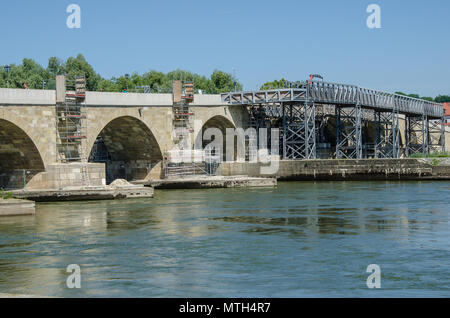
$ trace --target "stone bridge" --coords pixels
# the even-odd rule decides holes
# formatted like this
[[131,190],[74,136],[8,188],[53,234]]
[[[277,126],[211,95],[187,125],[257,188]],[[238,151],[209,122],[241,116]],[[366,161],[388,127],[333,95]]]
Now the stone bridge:
[[[87,132],[84,147],[90,153],[98,136],[102,137],[113,162],[124,169],[128,179],[144,179],[160,177],[162,172],[162,161],[164,152],[175,147],[173,123],[172,94],[107,93],[103,92],[86,92]],[[23,172],[28,183],[39,172],[52,170],[54,166],[59,164],[57,151],[56,92],[49,90],[29,90],[0,88],[0,187],[4,186],[6,177],[11,179],[11,174],[16,174],[17,183],[23,183]],[[193,114],[191,121],[194,129],[189,133],[192,146],[202,128],[215,127],[223,131],[227,128],[243,127],[248,119],[243,107],[229,106],[221,101],[220,95],[195,95],[195,100],[189,109]]]
[[[165,152],[177,147],[175,136],[172,94],[154,94],[86,92],[86,138],[81,142],[91,163],[87,167],[91,185],[103,185],[107,179],[123,178],[129,180],[138,180],[159,179],[163,174],[163,158]],[[81,170],[83,166],[79,164],[62,164],[59,159],[57,145],[56,91],[46,90],[0,89],[0,188],[22,188],[26,183],[28,188],[57,188],[84,185]],[[190,121],[192,129],[187,138],[192,146],[206,128],[219,128],[225,137],[225,128],[235,128],[246,127],[249,122],[248,111],[245,105],[232,105],[222,102],[220,95],[195,95],[194,103],[190,106],[191,117]],[[98,145],[96,141],[100,135],[109,156],[107,161],[97,160],[90,155]],[[403,145],[405,138],[405,121],[400,117],[400,138]],[[446,149],[450,149],[450,129],[446,128]],[[333,124],[326,128],[333,134]],[[226,137],[222,143],[226,145]]]

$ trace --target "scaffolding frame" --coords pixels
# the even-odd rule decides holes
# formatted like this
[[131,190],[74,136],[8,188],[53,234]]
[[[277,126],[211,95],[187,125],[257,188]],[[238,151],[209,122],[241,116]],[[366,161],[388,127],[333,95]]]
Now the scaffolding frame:
[[78,162],[87,162],[86,143],[84,142],[87,138],[87,125],[86,96],[86,81],[84,76],[75,76],[72,78],[64,78],[65,83],[64,100],[62,103],[56,103],[56,113],[58,161],[63,163]]
[[[216,175],[216,172],[222,160],[219,152],[216,152],[212,147],[208,147],[203,150],[184,150],[166,151],[164,157],[164,176],[166,179],[173,178],[177,178],[195,176],[211,176]],[[176,160],[170,160],[176,155]],[[199,156],[201,153],[201,159]]]
[[353,106],[340,106],[335,108],[336,114],[336,159],[362,159],[362,108],[358,105]]
[[374,134],[376,142],[375,143],[375,158],[400,158],[401,153],[400,148],[400,137],[399,114],[395,109],[390,112],[375,112],[375,120],[374,124],[375,130]]
[[191,123],[191,119],[194,113],[190,111],[190,103],[194,102],[194,81],[173,81],[173,104],[172,108],[173,116],[174,142],[178,144],[184,149],[183,141],[186,142],[186,136],[193,132],[193,129]]
[[316,112],[314,102],[305,101],[304,103],[298,104],[283,104],[283,114],[282,119],[283,123],[282,136],[283,157],[287,159],[316,159],[316,120],[315,116]]
[[421,116],[406,116],[406,130],[405,134],[406,138],[406,154],[407,156],[415,154],[420,153],[424,154],[429,153],[428,134],[429,136],[428,130],[429,124],[427,116],[424,114]]
[[[86,95],[86,79],[84,75],[66,76],[60,76],[61,85],[57,85],[57,89],[63,90],[61,93],[57,91],[57,95],[62,94],[64,101],[59,101],[57,96],[56,108],[55,110],[56,118],[56,134],[57,162],[68,164],[69,163],[81,163],[80,170],[83,186],[90,186],[90,180],[87,165],[88,160],[87,147],[87,118]],[[60,166],[59,171],[60,174],[62,170]],[[61,181],[61,174],[59,179]]]

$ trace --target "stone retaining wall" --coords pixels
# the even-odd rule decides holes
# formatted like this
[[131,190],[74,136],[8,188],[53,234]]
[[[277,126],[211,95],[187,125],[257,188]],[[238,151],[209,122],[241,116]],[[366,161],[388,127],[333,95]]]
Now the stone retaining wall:
[[222,163],[217,172],[223,176],[246,175],[254,177],[269,176],[276,177],[280,180],[418,180],[450,178],[450,166],[443,166],[428,164],[415,159],[369,159],[353,160],[303,160],[295,161],[283,160],[279,161],[279,168],[276,173],[265,175],[261,174],[262,163],[227,162]]
[[[79,163],[72,163],[70,164],[55,164],[47,166],[47,171],[38,174],[27,184],[26,188],[27,190],[42,189],[50,189],[73,188],[86,186],[82,179],[83,177],[81,170],[82,165]],[[89,186],[102,186],[106,185],[105,166],[103,163],[87,163],[87,170],[89,177]]]

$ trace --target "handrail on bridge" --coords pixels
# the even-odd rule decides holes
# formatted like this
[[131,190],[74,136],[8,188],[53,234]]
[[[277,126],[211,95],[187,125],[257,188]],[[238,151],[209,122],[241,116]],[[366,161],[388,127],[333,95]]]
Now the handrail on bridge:
[[307,100],[319,103],[334,105],[358,105],[364,108],[369,108],[380,110],[398,111],[399,113],[417,115],[425,115],[432,118],[441,119],[444,114],[444,108],[442,104],[412,97],[365,88],[353,85],[334,83],[319,81],[311,81],[307,82],[301,82],[296,88],[284,88],[268,90],[254,91],[231,92],[221,94],[222,101],[234,105],[245,105],[288,102],[304,102]]

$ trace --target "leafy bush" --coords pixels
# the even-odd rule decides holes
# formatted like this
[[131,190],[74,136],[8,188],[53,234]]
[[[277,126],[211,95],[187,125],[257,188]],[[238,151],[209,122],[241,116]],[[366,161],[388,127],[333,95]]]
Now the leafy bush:
[[0,188],[0,199],[12,199],[13,197],[13,195],[11,191],[10,191],[6,193],[5,192],[3,188]]

